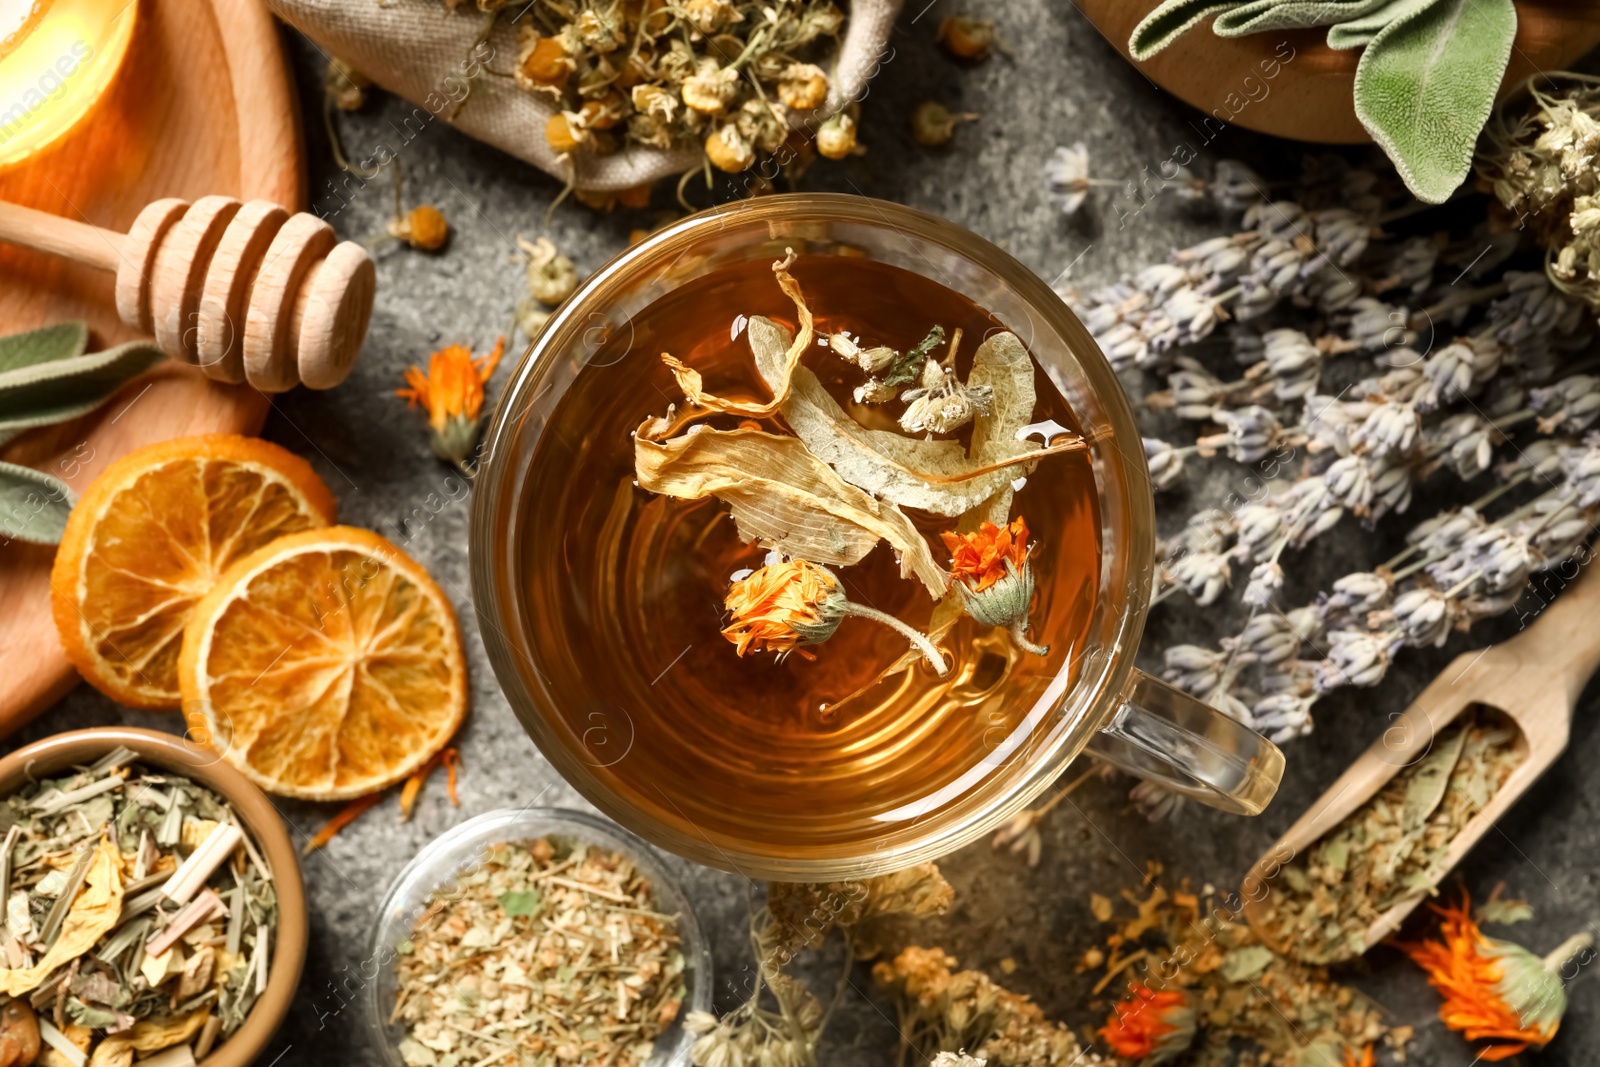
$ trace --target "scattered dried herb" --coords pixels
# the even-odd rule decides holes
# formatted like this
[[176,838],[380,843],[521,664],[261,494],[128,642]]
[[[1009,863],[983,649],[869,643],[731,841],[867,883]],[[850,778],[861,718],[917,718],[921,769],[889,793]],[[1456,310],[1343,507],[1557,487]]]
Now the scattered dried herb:
[[1332,980],[1326,969],[1277,955],[1259,941],[1242,917],[1242,901],[1230,895],[1219,899],[1210,885],[1195,894],[1185,880],[1171,892],[1158,882],[1162,867],[1151,863],[1144,894],[1125,888],[1119,895],[1126,906],[1119,911],[1108,897],[1091,898],[1091,912],[1116,926],[1102,949],[1094,948],[1084,955],[1084,970],[1105,970],[1096,993],[1121,980],[1131,994],[1118,1014],[1131,1029],[1141,1025],[1127,1016],[1138,1004],[1157,1005],[1160,1001],[1139,995],[1140,988],[1158,997],[1169,990],[1183,992],[1199,1029],[1184,1063],[1200,1067],[1222,1067],[1240,1062],[1241,1042],[1253,1047],[1257,1067],[1301,1067],[1308,1048],[1326,1052],[1327,1058],[1314,1063],[1360,1062],[1361,1051],[1380,1040],[1401,1051],[1410,1036],[1410,1028],[1386,1026],[1381,1010],[1354,989]]
[[658,913],[655,889],[622,854],[563,838],[494,845],[465,875],[431,894],[409,940],[398,947],[399,994],[391,1018],[407,1027],[399,1052],[410,1067],[450,1067],[469,1064],[537,1065],[572,1062],[601,1067],[638,1067],[650,1057],[654,1039],[675,1019],[685,993],[685,961],[679,949],[675,916]]
[[6,914],[0,930],[0,988],[7,1031],[34,1026],[41,1041],[72,1067],[131,1062],[133,1054],[180,1048],[191,1056],[190,1040],[205,1030],[213,1044],[236,1032],[266,987],[278,911],[270,874],[228,802],[185,777],[143,766],[128,749],[117,748],[92,766],[30,784],[0,804],[0,891]]
[[1495,713],[1478,709],[1439,733],[1427,755],[1399,772],[1381,791],[1307,851],[1283,866],[1262,906],[1262,918],[1286,951],[1307,963],[1330,963],[1349,959],[1366,952],[1368,929],[1382,914],[1408,896],[1431,892],[1445,871],[1437,869],[1453,841],[1472,818],[1483,809],[1522,758],[1516,747],[1517,730]]
[[957,960],[941,950],[913,946],[873,968],[877,984],[895,994],[898,1000],[901,1047],[896,1067],[904,1067],[910,1054],[916,1064],[930,1061],[943,1052],[966,1052],[991,1067],[1097,1067],[1105,1062],[1097,1053],[1083,1049],[1068,1027],[1047,1020],[1040,1009],[1026,996],[1010,992],[979,971],[953,972]]
[[481,428],[481,411],[484,400],[483,386],[493,374],[503,353],[505,338],[499,337],[490,353],[475,360],[466,345],[451,345],[432,353],[426,373],[413,364],[405,373],[406,387],[396,391],[395,395],[407,401],[410,407],[422,406],[429,418],[430,447],[437,457],[453,465],[470,479],[476,471],[471,461]]

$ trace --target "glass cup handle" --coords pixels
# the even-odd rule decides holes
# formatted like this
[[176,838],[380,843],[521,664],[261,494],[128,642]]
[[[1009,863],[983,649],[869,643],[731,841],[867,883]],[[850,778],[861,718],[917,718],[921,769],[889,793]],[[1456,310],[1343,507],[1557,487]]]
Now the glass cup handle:
[[1154,677],[1136,670],[1128,691],[1110,722],[1091,738],[1085,750],[1125,771],[1222,810],[1248,815],[1260,814],[1278,789],[1284,762],[1280,749],[1265,737],[1208,705]]

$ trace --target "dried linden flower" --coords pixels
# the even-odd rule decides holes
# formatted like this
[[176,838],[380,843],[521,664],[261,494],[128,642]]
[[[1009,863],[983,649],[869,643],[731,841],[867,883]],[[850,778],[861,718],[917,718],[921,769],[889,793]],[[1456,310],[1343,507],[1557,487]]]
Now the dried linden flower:
[[437,208],[429,205],[419,205],[403,216],[392,220],[388,225],[387,231],[390,236],[402,241],[413,248],[425,251],[437,251],[444,245],[450,232],[447,220]]
[[891,366],[899,357],[899,353],[892,348],[885,346],[875,346],[864,350],[844,332],[831,334],[828,339],[829,347],[842,358],[858,366],[868,374],[875,375]]
[[575,291],[578,282],[576,268],[569,258],[560,254],[548,238],[542,237],[532,244],[519,236],[517,243],[527,257],[527,275],[530,294],[536,299],[551,306],[561,303]]
[[816,138],[817,151],[826,158],[840,160],[856,151],[857,147],[856,123],[848,114],[840,113],[831,117],[819,128]]
[[975,414],[987,411],[993,402],[993,389],[988,386],[967,387],[953,371],[936,362],[930,361],[924,365],[920,385],[903,393],[900,398],[909,405],[900,420],[901,427],[909,433],[951,433],[970,422]]
[[962,122],[976,120],[979,116],[974,113],[953,113],[944,105],[935,101],[925,101],[914,110],[910,121],[914,139],[923,146],[934,147],[942,146],[950,141],[957,125]]

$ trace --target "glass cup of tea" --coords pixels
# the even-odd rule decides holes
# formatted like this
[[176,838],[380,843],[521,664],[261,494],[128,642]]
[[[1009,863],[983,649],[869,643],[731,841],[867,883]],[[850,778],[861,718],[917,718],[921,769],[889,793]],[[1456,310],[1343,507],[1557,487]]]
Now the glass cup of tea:
[[908,208],[857,196],[801,194],[758,198],[705,211],[660,230],[602,267],[554,314],[512,373],[486,434],[471,523],[472,587],[488,655],[513,711],[558,772],[603,812],[654,844],[708,865],[769,879],[816,881],[870,875],[945,855],[987,833],[1040,795],[1081,751],[1225,811],[1258,814],[1275,793],[1282,753],[1255,731],[1134,667],[1154,576],[1154,504],[1140,436],[1123,389],[1094,341],[1051,288],[1011,256],[959,226]]

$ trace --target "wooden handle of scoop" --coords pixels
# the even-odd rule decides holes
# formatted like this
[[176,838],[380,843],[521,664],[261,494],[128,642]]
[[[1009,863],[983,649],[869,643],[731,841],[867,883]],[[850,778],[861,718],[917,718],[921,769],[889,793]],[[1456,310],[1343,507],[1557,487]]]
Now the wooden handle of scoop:
[[126,235],[18,205],[0,202],[0,239],[115,273],[117,314],[131,327],[153,336],[164,352],[222,382],[246,382],[262,392],[282,391],[301,383],[318,390],[336,385],[348,375],[365,336],[375,293],[375,268],[365,249],[353,242],[338,242],[328,223],[307,213],[292,214],[274,203],[209,196],[192,202],[166,198],[147,205]]

